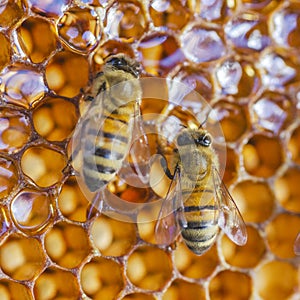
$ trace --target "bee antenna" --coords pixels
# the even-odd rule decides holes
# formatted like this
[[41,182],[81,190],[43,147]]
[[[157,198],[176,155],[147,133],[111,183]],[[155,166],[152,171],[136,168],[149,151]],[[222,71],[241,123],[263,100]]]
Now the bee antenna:
[[206,117],[204,121],[199,125],[198,129],[204,128],[203,127],[206,122],[207,122],[209,115],[212,110],[212,108],[211,108],[206,115]]

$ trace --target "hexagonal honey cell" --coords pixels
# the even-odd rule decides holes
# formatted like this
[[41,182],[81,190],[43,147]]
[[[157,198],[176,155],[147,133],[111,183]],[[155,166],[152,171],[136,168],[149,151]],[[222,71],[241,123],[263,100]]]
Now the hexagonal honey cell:
[[[294,241],[300,230],[299,172],[300,154],[299,130],[300,94],[299,26],[300,4],[295,0],[228,1],[84,0],[76,1],[8,0],[0,3],[0,221],[0,299],[64,300],[69,299],[122,299],[129,300],[228,299],[295,300],[300,298],[299,269],[299,257],[294,252]],[[168,155],[172,156],[172,121],[180,123],[179,128],[202,123],[214,137],[214,145],[224,171],[223,180],[231,193],[247,225],[248,241],[243,247],[234,244],[222,231],[210,250],[202,256],[195,255],[178,239],[173,245],[157,245],[154,234],[156,219],[160,209],[159,200],[163,197],[170,183],[162,167],[151,174],[151,188],[144,190],[115,182],[109,183],[109,189],[122,198],[119,204],[139,202],[143,209],[130,219],[120,213],[110,212],[100,213],[79,188],[69,147],[86,91],[95,74],[102,71],[104,59],[117,53],[124,53],[141,64],[141,77],[152,76],[164,77],[159,86],[151,85],[142,88],[144,95],[155,94],[151,99],[143,98],[141,110],[148,124],[155,124],[158,119],[148,120],[147,114],[166,112],[171,122],[164,122],[160,134],[165,134],[170,143]],[[214,128],[207,126],[212,120],[211,113],[204,124],[203,99],[216,111],[215,125],[223,129],[227,145],[214,136]],[[184,84],[191,91],[184,95],[170,89],[169,78]],[[149,146],[152,155],[158,152],[157,138],[149,134]],[[166,180],[158,188],[152,184],[162,174]],[[176,95],[182,96],[181,106],[171,107]],[[147,200],[156,204],[149,210]],[[195,91],[199,97],[193,97]]]
[[35,238],[25,237],[18,235],[12,235],[5,240],[0,247],[0,260],[1,268],[6,275],[15,280],[32,280],[36,278],[44,268],[46,264],[46,259],[42,245],[40,241]]
[[91,248],[89,243],[88,236],[84,229],[80,226],[62,222],[57,224],[49,231],[48,231],[45,237],[45,250],[51,259],[59,265],[66,268],[74,268],[79,266],[89,254]]
[[80,280],[84,293],[93,299],[114,299],[118,298],[117,296],[124,286],[123,273],[122,266],[115,261],[110,259],[102,258],[95,258],[83,266],[80,276]]

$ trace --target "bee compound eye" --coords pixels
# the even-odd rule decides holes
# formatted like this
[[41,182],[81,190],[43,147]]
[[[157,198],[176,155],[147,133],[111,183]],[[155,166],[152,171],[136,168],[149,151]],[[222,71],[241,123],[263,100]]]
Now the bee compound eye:
[[207,147],[212,143],[212,139],[211,139],[210,135],[206,134],[205,136],[204,134],[203,141],[203,145]]

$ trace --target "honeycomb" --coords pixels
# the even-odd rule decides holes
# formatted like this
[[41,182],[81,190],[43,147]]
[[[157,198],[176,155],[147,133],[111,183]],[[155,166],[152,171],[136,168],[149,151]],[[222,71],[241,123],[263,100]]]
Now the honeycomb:
[[[295,0],[240,0],[216,1],[154,0],[73,0],[53,1],[31,0],[5,0],[0,3],[0,199],[0,299],[34,299],[38,300],[89,299],[163,300],[196,299],[262,299],[267,300],[300,299],[299,259],[293,251],[294,241],[300,229],[300,100],[300,3]],[[237,204],[247,225],[248,241],[243,247],[234,244],[221,231],[214,246],[202,256],[195,255],[180,241],[169,247],[157,245],[154,240],[154,224],[149,211],[142,211],[137,224],[94,212],[92,218],[87,218],[90,204],[81,190],[69,164],[69,143],[80,116],[83,90],[91,83],[91,79],[101,68],[104,58],[111,54],[122,52],[142,62],[143,76],[177,79],[189,85],[203,97],[214,109],[225,136],[227,152],[224,180]],[[144,202],[148,194],[138,189],[115,186],[124,201]],[[149,99],[142,104],[142,112],[160,112],[164,106],[158,99]],[[199,106],[186,103],[196,114]]]

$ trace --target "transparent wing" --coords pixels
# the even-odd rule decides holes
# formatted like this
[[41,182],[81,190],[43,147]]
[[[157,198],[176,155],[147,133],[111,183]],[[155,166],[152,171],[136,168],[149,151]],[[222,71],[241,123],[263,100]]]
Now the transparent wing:
[[119,172],[119,176],[125,180],[129,184],[133,186],[140,187],[144,187],[148,186],[149,181],[150,167],[150,158],[151,158],[148,140],[147,136],[145,132],[143,120],[141,116],[140,109],[138,104],[136,104],[135,113],[134,117],[132,121],[132,135],[130,149],[126,159],[124,161],[121,169]]
[[233,199],[225,185],[220,177],[219,173],[215,167],[213,167],[213,177],[214,187],[219,208],[219,215],[218,224],[229,238],[238,245],[245,245],[247,241],[247,233],[246,226],[240,213]]
[[294,243],[294,251],[296,255],[300,255],[300,234],[299,232]]
[[180,181],[180,175],[178,170],[176,169],[167,194],[163,200],[162,204],[155,227],[155,239],[158,244],[167,245],[171,244],[176,238],[180,232],[180,227],[177,221],[177,216],[178,210],[183,211],[181,190]]

